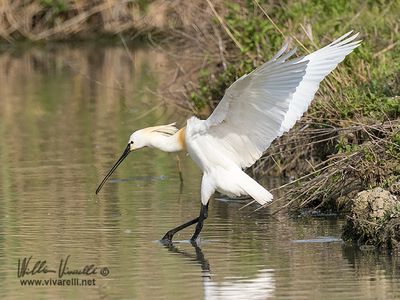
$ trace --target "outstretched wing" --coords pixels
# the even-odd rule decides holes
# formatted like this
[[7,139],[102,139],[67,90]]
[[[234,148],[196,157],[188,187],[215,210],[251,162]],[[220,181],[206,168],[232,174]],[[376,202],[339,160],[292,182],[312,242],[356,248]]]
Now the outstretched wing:
[[321,49],[300,59],[287,60],[293,55],[295,50],[283,55],[287,48],[287,44],[269,61],[251,73],[240,78],[229,87],[220,103],[207,120],[203,121],[196,119],[188,120],[188,132],[200,145],[202,137],[208,147],[217,149],[222,157],[226,157],[242,168],[249,167],[260,157],[274,139],[290,129],[305,112],[313,99],[321,81],[355,48],[359,45],[360,41],[354,41],[358,34],[348,37],[352,33],[350,32]]
[[297,87],[305,74],[308,61],[302,58],[287,60],[294,54],[295,49],[283,55],[287,48],[286,44],[272,59],[249,74],[241,77],[227,89],[223,98],[217,107],[208,119],[204,121],[193,118],[188,120],[187,133],[200,144],[201,137],[207,140],[202,143],[211,149],[216,149],[221,156],[229,159],[242,168],[250,166],[254,163],[277,136],[289,107],[290,102]]
[[358,33],[351,36],[352,30],[330,44],[304,57],[308,62],[305,75],[296,90],[290,103],[289,108],[281,127],[279,135],[280,135],[292,128],[295,124],[307,110],[319,87],[320,82],[330,73],[334,70],[339,63],[360,44],[361,40],[354,41],[358,35]]

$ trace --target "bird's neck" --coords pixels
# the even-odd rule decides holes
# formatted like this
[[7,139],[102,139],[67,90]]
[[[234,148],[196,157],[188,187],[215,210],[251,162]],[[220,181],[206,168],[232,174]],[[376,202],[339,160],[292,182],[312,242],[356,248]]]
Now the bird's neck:
[[159,134],[154,138],[151,141],[151,146],[166,152],[175,152],[183,150],[186,148],[185,135],[185,127],[177,131],[174,135],[168,136],[164,136],[166,135]]

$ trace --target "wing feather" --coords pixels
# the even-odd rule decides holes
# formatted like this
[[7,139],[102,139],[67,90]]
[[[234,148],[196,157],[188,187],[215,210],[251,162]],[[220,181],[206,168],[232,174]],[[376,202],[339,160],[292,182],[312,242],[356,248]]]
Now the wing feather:
[[318,50],[304,57],[304,60],[308,60],[305,76],[297,88],[290,103],[289,108],[281,127],[279,134],[280,135],[289,130],[294,126],[297,120],[299,120],[306,111],[311,103],[319,87],[320,82],[330,73],[334,70],[339,63],[360,44],[361,40],[353,41],[357,38],[358,33],[351,36],[352,30],[325,47]]
[[276,136],[287,113],[292,96],[303,77],[308,62],[302,58],[287,60],[295,51],[284,54],[286,44],[275,57],[249,74],[241,77],[228,88],[223,98],[217,107],[207,120],[203,121],[193,118],[188,120],[187,133],[200,144],[202,137],[206,137],[208,146],[219,151],[222,156],[229,159],[242,168],[250,166],[259,158]]
[[211,162],[217,164],[220,160],[227,159],[242,168],[249,167],[258,159],[269,146],[273,140],[291,128],[307,109],[315,95],[321,81],[355,48],[359,46],[360,41],[355,41],[357,34],[353,35],[349,32],[325,47],[304,57],[288,60],[297,51],[294,49],[286,53],[287,44],[270,60],[252,72],[239,78],[227,89],[222,100],[207,120],[200,120],[194,117],[188,120],[187,125],[186,135],[190,137],[188,140],[199,153],[195,153],[199,159],[208,160],[200,164],[204,166],[211,161],[208,155],[200,153],[202,148],[206,152],[214,151],[218,152],[218,158]]

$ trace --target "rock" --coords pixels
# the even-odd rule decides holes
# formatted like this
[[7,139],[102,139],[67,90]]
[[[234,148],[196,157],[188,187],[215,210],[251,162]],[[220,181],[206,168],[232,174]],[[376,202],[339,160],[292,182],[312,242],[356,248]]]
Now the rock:
[[388,191],[379,187],[371,190],[366,190],[358,193],[352,202],[350,214],[344,227],[343,235],[343,239],[348,241],[351,240],[359,245],[372,245],[392,248],[398,246],[400,239],[400,233],[398,229],[400,228],[400,209],[398,199]]
[[379,187],[372,190],[368,190],[364,191],[358,193],[354,200],[352,210],[353,217],[357,218],[366,219],[372,221],[376,221],[376,219],[384,217],[385,213],[394,209],[397,204],[397,198],[389,192]]

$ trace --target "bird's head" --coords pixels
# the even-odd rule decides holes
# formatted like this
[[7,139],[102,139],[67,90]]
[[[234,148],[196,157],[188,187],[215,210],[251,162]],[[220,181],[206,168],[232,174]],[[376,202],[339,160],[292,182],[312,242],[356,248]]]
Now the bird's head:
[[96,190],[96,194],[98,194],[102,187],[108,179],[122,162],[128,155],[132,151],[140,149],[144,147],[153,147],[154,141],[160,136],[169,136],[174,134],[177,130],[174,123],[160,126],[149,127],[135,131],[129,138],[128,143],[120,158],[117,161],[104,178]]
[[151,142],[152,134],[153,133],[149,132],[148,128],[144,128],[136,131],[131,134],[128,141],[129,150],[132,151],[140,149],[147,146],[151,146]]

